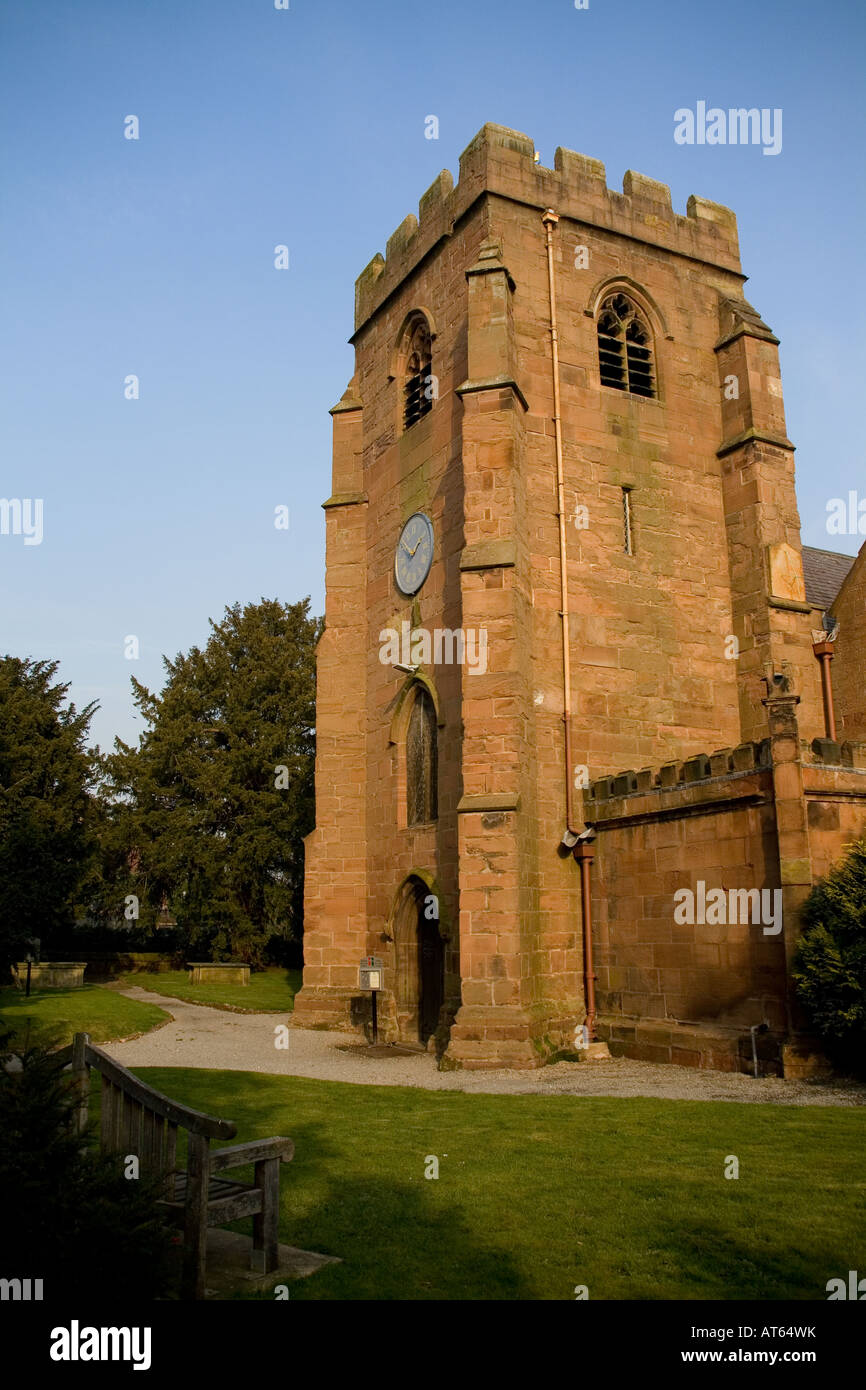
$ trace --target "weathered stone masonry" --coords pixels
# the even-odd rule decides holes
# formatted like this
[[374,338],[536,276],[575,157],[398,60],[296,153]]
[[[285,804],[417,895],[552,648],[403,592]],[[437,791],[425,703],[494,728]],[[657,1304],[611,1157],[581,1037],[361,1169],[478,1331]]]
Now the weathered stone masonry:
[[[788,991],[788,963],[797,935],[789,930],[802,897],[838,854],[840,842],[862,830],[866,798],[866,743],[798,742],[794,700],[785,696],[769,701],[775,737],[661,766],[601,779],[591,787],[584,811],[598,833],[594,911],[599,982],[600,1034],[618,1052],[648,1060],[736,1070],[751,1063],[750,1025],[766,1021],[771,1030],[759,1039],[764,1067],[796,1069],[796,1046],[783,1058],[785,1044],[796,1030],[796,1005]],[[677,925],[673,908],[675,891],[700,882],[714,889],[781,889],[784,912],[783,932],[774,936],[750,921]]]
[[[769,1015],[776,1064],[797,1039],[786,975],[801,898],[866,819],[861,758],[863,654],[854,619],[863,605],[862,564],[853,576],[834,669],[846,757],[804,760],[801,747],[824,734],[818,667],[811,648],[809,597],[804,586],[791,445],[786,432],[776,337],[743,295],[735,215],[695,196],[676,215],[666,186],[630,171],[615,192],[600,162],[560,148],[552,170],[535,164],[532,140],[488,124],[462,153],[458,184],[444,171],[356,282],[353,378],[333,413],[333,479],[327,502],[327,620],[318,655],[317,827],[307,841],[304,984],[295,1013],[298,1025],[360,1029],[370,1001],[358,991],[358,959],[372,953],[385,961],[384,1035],[418,1042],[424,963],[435,956],[423,904],[437,901],[442,1003],[433,1045],[448,1065],[533,1067],[569,1049],[585,1014],[579,872],[560,846],[565,822],[558,536],[545,211],[553,208],[568,554],[575,785],[593,784],[582,819],[596,830],[594,880],[601,1028],[613,1049],[703,1065],[738,1065],[748,1027]],[[787,914],[783,940],[672,930],[672,887],[691,883],[698,866],[744,887],[782,887]],[[611,293],[623,293],[643,317],[652,340],[654,395],[645,397],[600,382],[598,314]],[[444,663],[405,673],[379,661],[380,631],[412,627],[486,630],[489,656],[484,673]],[[438,817],[425,825],[406,824],[406,728],[420,683],[434,702],[438,727]],[[405,429],[402,413],[406,331],[421,317],[430,335],[435,396],[428,412]],[[419,592],[407,599],[394,582],[394,552],[403,525],[415,511],[428,515],[436,533],[433,564]],[[628,490],[633,546],[623,546],[623,490]],[[617,774],[626,794],[599,795],[599,783]],[[668,765],[664,779],[620,770]],[[756,744],[770,751],[740,767]]]

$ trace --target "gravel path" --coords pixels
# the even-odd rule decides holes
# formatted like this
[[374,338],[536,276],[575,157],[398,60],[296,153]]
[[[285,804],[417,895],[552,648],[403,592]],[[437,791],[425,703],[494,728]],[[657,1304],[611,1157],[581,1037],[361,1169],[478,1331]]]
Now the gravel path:
[[275,1047],[275,1029],[288,1021],[285,1013],[240,1014],[193,1004],[134,986],[119,991],[131,998],[156,1004],[170,1013],[173,1021],[139,1038],[101,1045],[117,1062],[130,1067],[194,1067],[288,1075],[361,1084],[390,1085],[469,1092],[580,1095],[767,1102],[786,1105],[854,1106],[866,1104],[866,1086],[851,1082],[821,1083],[765,1078],[634,1061],[623,1058],[581,1063],[562,1062],[533,1071],[439,1072],[432,1056],[422,1053],[384,1055],[368,1049],[351,1034],[289,1028],[287,1050]]

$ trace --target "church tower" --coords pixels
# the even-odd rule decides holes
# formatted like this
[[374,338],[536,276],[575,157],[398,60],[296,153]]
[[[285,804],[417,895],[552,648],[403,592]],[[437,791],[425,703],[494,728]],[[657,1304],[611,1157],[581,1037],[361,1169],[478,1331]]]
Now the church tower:
[[[307,839],[304,984],[295,1004],[297,1025],[357,1030],[369,1018],[369,998],[357,985],[361,957],[381,957],[380,1028],[384,1038],[435,1049],[446,1067],[532,1066],[571,1050],[591,1008],[595,968],[585,953],[581,867],[572,852],[586,826],[585,798],[600,779],[766,738],[768,673],[783,670],[800,697],[799,725],[810,738],[822,733],[819,670],[811,651],[793,475],[774,334],[744,298],[735,216],[720,205],[691,196],[685,217],[674,212],[667,186],[628,171],[621,194],[608,188],[601,162],[558,148],[553,170],[535,163],[533,141],[515,131],[487,124],[461,155],[458,183],[444,170],[355,283],[355,376],[333,410],[333,479],[327,502],[327,623],[318,650],[316,828]],[[608,907],[642,971],[636,923],[645,897],[670,893],[660,860],[635,902],[628,891],[626,861],[606,865]]]

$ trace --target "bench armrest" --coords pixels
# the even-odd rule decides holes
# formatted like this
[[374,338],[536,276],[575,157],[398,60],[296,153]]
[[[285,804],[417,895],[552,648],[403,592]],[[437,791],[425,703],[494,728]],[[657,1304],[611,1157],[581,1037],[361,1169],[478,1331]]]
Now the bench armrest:
[[224,1169],[233,1168],[263,1160],[278,1158],[285,1163],[290,1162],[294,1155],[294,1142],[290,1139],[282,1136],[217,1149],[209,1152],[210,1173]]

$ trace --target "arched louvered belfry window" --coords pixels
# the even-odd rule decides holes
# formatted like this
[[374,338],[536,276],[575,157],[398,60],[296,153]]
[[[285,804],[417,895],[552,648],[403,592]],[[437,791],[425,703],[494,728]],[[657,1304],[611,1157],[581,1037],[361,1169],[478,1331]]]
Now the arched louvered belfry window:
[[419,315],[409,324],[404,380],[404,429],[408,429],[432,409],[434,390],[431,370],[432,362],[432,343],[429,325],[423,315]]
[[598,344],[601,384],[644,397],[656,397],[656,388],[651,331],[644,316],[631,299],[621,292],[616,292],[603,300],[598,317]]
[[429,692],[419,685],[414,698],[406,733],[406,756],[407,822],[409,826],[425,824],[438,818],[438,791],[437,720],[435,707]]

